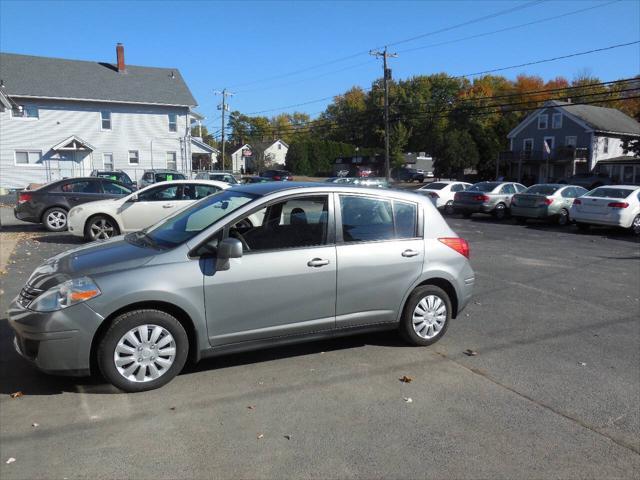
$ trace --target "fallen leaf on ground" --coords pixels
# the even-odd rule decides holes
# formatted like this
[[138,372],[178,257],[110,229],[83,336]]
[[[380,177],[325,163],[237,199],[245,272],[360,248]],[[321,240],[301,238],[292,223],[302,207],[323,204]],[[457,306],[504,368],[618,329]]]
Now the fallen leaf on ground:
[[18,391],[10,394],[11,398],[18,398],[23,396],[24,395],[22,391]]
[[398,380],[404,383],[408,383],[412,382],[413,379],[412,378],[405,375],[404,375]]
[[10,464],[16,461],[16,459],[12,457],[10,458],[6,461],[6,464]]
[[175,411],[176,409],[176,407],[170,407],[170,410]]
[[32,427],[36,428],[39,427],[39,424],[34,422],[33,424],[32,422]]
[[248,408],[246,409],[253,410],[255,409],[255,405],[250,405],[246,407]]
[[463,352],[463,353],[468,356],[476,356],[477,354],[477,352],[473,350],[469,349],[468,349]]
[[579,362],[579,365],[581,366],[585,366],[588,365],[584,362]]
[[291,438],[292,436],[287,434],[282,437],[286,438],[284,439],[291,440]]
[[412,403],[413,401],[411,397],[404,397],[403,400],[407,403]]
[[261,433],[257,434],[257,439],[261,439],[265,436]]

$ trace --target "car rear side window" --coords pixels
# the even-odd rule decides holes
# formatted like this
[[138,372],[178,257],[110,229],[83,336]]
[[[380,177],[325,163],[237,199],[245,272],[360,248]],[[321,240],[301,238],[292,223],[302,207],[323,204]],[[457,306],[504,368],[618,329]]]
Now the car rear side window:
[[98,183],[94,181],[78,181],[74,182],[71,182],[61,185],[60,189],[62,192],[83,193],[100,193],[100,189]]
[[123,195],[131,193],[131,190],[121,185],[111,182],[105,181],[103,184],[104,193],[111,194]]
[[417,225],[417,207],[415,203],[396,201],[366,197],[341,195],[340,199],[342,222],[342,233],[344,242],[359,242],[380,241],[416,237]]
[[394,217],[396,234],[395,238],[412,238],[416,237],[417,219],[417,205],[413,203],[394,201]]

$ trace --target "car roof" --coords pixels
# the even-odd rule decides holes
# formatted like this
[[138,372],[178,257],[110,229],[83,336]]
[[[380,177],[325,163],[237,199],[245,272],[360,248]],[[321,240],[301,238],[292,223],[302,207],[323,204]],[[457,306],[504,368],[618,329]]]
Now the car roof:
[[164,169],[147,169],[146,168],[145,173],[149,172],[160,173],[177,173],[182,175],[186,175],[185,174],[176,170]]
[[633,191],[633,190],[640,189],[640,186],[636,185],[603,185],[592,189],[595,190],[601,188],[618,188],[625,189]]
[[215,186],[223,189],[227,189],[231,187],[227,183],[213,180],[199,179],[187,179],[183,180],[177,180],[157,182],[147,186],[133,193],[139,193],[159,186],[168,185],[193,184],[208,185]]

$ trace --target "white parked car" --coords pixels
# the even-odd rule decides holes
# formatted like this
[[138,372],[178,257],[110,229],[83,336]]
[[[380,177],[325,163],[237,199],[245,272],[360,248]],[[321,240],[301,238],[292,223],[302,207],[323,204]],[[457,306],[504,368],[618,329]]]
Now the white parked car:
[[640,235],[640,187],[631,185],[609,185],[595,188],[574,201],[570,211],[570,217],[581,230],[586,230],[592,225],[614,226],[631,229],[633,233]]
[[88,241],[103,240],[122,234],[143,229],[156,223],[166,217],[198,200],[232,187],[224,182],[205,180],[175,180],[164,182],[155,183],[124,197],[102,201],[97,201],[84,204],[71,209],[68,216],[68,229],[73,235],[83,237]]
[[441,181],[437,182],[433,182],[422,187],[415,192],[429,197],[435,207],[449,214],[453,214],[453,202],[455,193],[468,189],[471,185],[470,183],[455,181]]

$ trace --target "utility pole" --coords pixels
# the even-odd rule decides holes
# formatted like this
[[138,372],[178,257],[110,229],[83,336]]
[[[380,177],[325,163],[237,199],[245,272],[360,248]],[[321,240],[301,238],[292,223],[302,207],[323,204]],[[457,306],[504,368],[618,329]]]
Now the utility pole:
[[387,181],[390,182],[390,148],[389,115],[389,107],[388,82],[391,78],[391,71],[387,66],[387,59],[398,57],[398,53],[388,53],[386,45],[383,51],[379,51],[371,50],[369,53],[377,58],[383,57],[383,65],[384,105],[385,140],[385,176]]
[[222,159],[221,168],[224,172],[225,162],[225,112],[229,110],[229,106],[226,102],[226,97],[235,95],[231,92],[228,92],[226,88],[221,91],[217,91],[213,92],[216,94],[222,95],[222,103],[218,105],[217,109],[222,111],[221,123],[222,121],[221,130],[221,138],[222,142],[221,151]]

